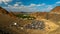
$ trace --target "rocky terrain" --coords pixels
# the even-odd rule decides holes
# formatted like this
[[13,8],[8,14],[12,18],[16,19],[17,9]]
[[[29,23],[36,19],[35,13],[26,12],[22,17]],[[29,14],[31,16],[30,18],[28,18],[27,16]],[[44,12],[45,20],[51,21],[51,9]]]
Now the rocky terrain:
[[[50,11],[52,12],[35,12],[29,13],[29,16],[35,17],[35,19],[34,20],[22,19],[16,16],[17,13],[13,12],[9,12],[3,8],[1,6],[0,9],[0,33],[3,34],[60,34],[60,18],[59,20],[60,16],[60,12],[59,14],[60,10],[60,6],[58,6],[52,10]],[[20,14],[22,14],[21,11]],[[25,12],[24,14],[26,14]]]

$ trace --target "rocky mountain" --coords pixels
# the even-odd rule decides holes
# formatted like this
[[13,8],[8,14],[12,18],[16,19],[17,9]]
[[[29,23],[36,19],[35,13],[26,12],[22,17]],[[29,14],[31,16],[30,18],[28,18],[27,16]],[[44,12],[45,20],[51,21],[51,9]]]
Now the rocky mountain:
[[[26,24],[32,22],[30,20],[22,20],[22,19],[18,19],[17,17],[15,17],[15,14],[13,12],[9,12],[6,10],[4,8],[0,7],[0,34],[26,34],[26,31],[24,29],[22,31],[21,26],[25,25]],[[20,26],[20,25],[22,25]]]
[[45,19],[58,22],[59,21],[60,21],[59,17],[60,19],[60,6],[58,6],[56,7],[49,12],[34,12],[29,15],[36,17],[38,19]]
[[35,16],[33,17],[40,19],[38,18],[43,19],[47,19],[48,13],[49,12],[34,12],[36,13],[31,13],[30,16]]
[[58,22],[60,21],[60,6],[58,6],[53,9],[51,11],[48,16],[49,20],[53,21]]
[[60,14],[60,6],[59,6],[55,7],[55,8],[51,10],[51,13],[55,13]]
[[[15,31],[16,29],[15,30],[12,28],[10,28],[10,25],[13,23],[19,23],[17,18],[14,14],[13,12],[9,12],[3,8],[1,6],[0,8],[0,34],[18,34],[20,32]],[[3,33],[3,32],[4,32],[5,33]],[[9,33],[9,32],[10,32],[11,33]]]
[[9,12],[1,7],[0,8],[0,13],[6,14],[10,13]]
[[[9,34],[10,33],[10,34],[40,34],[41,33],[41,34],[44,34],[47,33],[48,34],[50,31],[55,31],[53,34],[55,34],[56,32],[55,30],[57,29],[58,30],[58,33],[57,34],[59,33],[60,34],[60,31],[59,30],[60,30],[60,28],[59,28],[59,30],[57,28],[60,27],[60,24],[58,23],[60,21],[59,17],[60,18],[60,14],[57,14],[57,12],[59,13],[59,10],[58,9],[60,9],[59,7],[58,8],[57,7],[53,9],[51,12],[32,12],[32,13],[30,13],[29,15],[35,17],[36,19],[35,20],[23,20],[23,19],[16,19],[16,18],[14,18],[15,17],[15,14],[13,12],[9,12],[1,7],[0,7],[0,33],[2,31]],[[40,21],[42,21],[45,25],[44,29],[42,30],[39,29],[39,28],[42,28],[40,27],[40,24],[42,25],[42,23]],[[25,28],[26,24],[28,26],[30,24],[32,28],[32,29],[27,29]],[[38,28],[36,29],[35,27],[37,27],[38,26]],[[56,12],[56,13],[52,13],[52,12]],[[55,24],[55,21],[56,21],[56,24]],[[38,22],[35,21],[37,20]],[[37,24],[35,25],[35,23]],[[58,11],[56,12],[56,11]],[[57,8],[57,9],[56,8]],[[13,18],[12,18],[13,17]],[[58,21],[58,22],[57,22]],[[32,24],[31,23],[32,23]],[[40,24],[39,23],[40,23]],[[38,25],[39,24],[39,25]],[[59,24],[59,25],[58,24]],[[30,28],[30,27],[29,28]],[[35,28],[35,29],[34,28]]]
[[0,8],[0,14],[8,15],[8,16],[12,17],[16,17],[13,12],[9,12],[3,8],[1,6]]

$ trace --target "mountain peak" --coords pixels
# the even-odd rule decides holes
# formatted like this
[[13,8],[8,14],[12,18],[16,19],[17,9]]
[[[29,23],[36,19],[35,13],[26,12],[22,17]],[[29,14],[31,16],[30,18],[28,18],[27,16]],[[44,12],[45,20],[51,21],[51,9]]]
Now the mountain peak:
[[55,8],[51,10],[51,13],[59,13],[60,15],[60,6],[56,6]]
[[58,6],[54,8],[51,12],[60,12],[60,6]]

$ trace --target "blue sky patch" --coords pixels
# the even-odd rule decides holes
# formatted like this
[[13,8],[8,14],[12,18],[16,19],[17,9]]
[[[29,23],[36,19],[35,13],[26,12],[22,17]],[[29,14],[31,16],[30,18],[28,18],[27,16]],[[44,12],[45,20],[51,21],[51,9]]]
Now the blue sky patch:
[[[6,10],[17,11],[22,12],[20,11],[29,12],[40,12],[45,11],[49,12],[50,11],[57,6],[60,6],[60,0],[0,0],[0,6],[6,9]],[[8,9],[7,10],[7,8],[8,8]]]

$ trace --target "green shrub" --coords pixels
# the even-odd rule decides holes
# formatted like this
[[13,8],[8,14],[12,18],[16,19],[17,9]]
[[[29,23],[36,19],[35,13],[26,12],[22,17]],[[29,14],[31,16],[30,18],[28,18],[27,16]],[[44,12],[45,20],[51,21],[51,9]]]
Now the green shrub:
[[17,17],[25,19],[24,18],[30,19],[28,18],[31,18],[35,19],[35,17],[32,17],[28,15],[24,16],[26,14],[19,14],[15,16],[17,16]]

